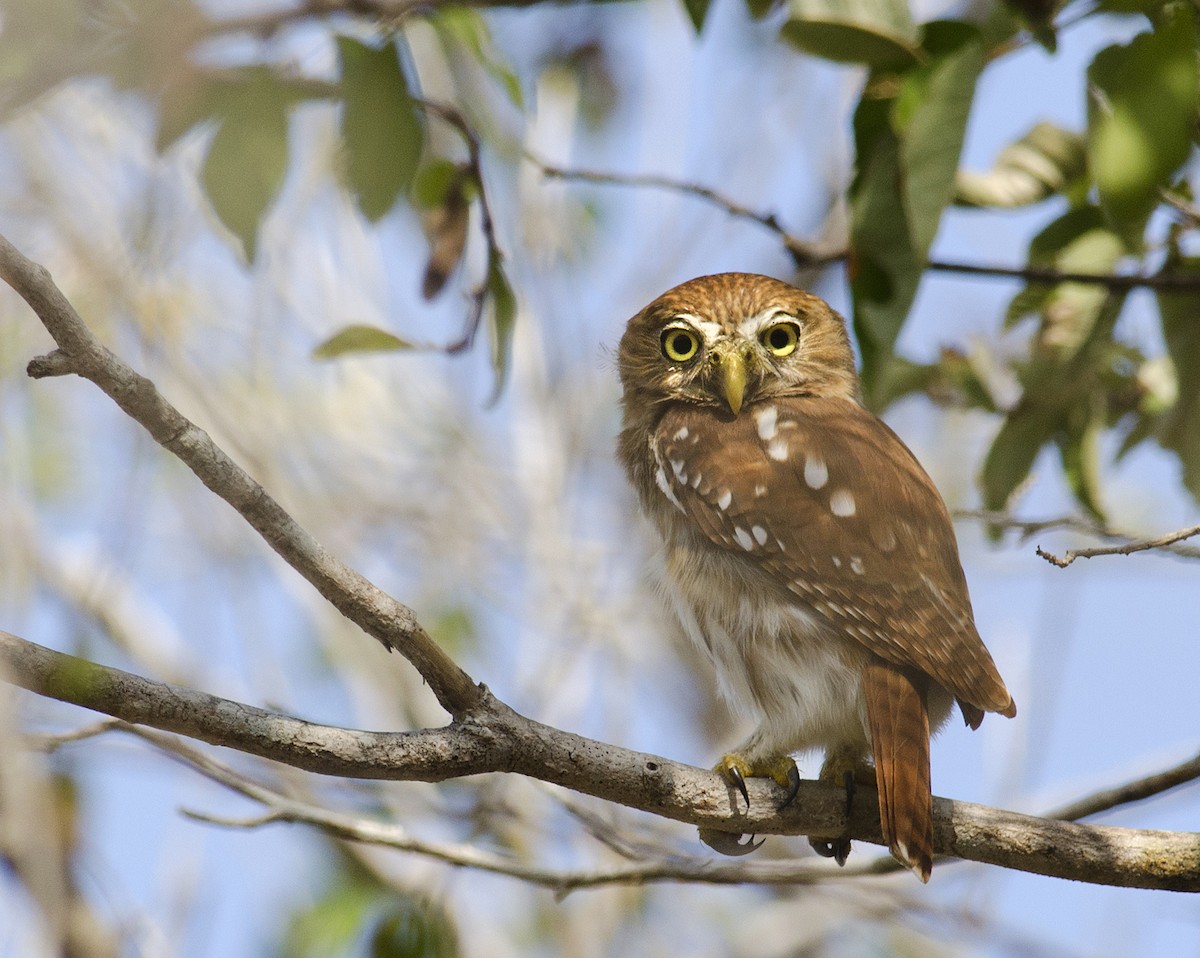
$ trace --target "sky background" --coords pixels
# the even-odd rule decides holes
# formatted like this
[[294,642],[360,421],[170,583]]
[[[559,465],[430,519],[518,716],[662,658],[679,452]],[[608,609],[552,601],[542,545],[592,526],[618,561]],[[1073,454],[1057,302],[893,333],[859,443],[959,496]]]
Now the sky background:
[[[247,273],[213,229],[194,182],[205,138],[194,134],[161,159],[147,145],[153,117],[143,102],[98,83],[79,83],[0,132],[0,230],[33,258],[43,257],[86,318],[335,550],[433,624],[465,609],[474,638],[460,650],[468,670],[521,712],[563,728],[704,766],[743,736],[739,727],[709,728],[711,677],[682,665],[670,627],[643,583],[647,541],[611,453],[619,420],[614,348],[627,318],[670,285],[704,273],[740,269],[791,277],[788,258],[770,234],[692,197],[659,190],[555,184],[505,157],[489,156],[487,186],[520,303],[511,382],[495,407],[485,350],[455,360],[427,353],[314,363],[312,346],[347,322],[372,322],[421,339],[452,339],[464,310],[457,290],[428,305],[419,298],[422,239],[414,216],[401,210],[373,229],[351,213],[324,166],[335,122],[327,108],[303,108],[292,122],[293,166],[279,206],[263,226],[261,262]],[[99,638],[58,591],[8,560],[0,626],[34,641],[257,705],[272,704],[316,721],[392,729],[440,719],[404,662],[332,620],[312,592],[86,382],[24,380],[24,362],[47,345],[27,309],[0,295],[0,430],[9,514],[34,517],[38,554],[58,571],[77,569],[101,596],[100,570],[109,570],[149,651],[142,659]],[[752,23],[734,0],[716,0],[699,40],[676,3],[491,12],[496,43],[523,81],[527,114],[493,103],[504,135],[550,163],[702,182],[814,238],[853,161],[848,124],[860,75],[799,56],[771,39],[778,23]],[[956,524],[979,627],[1020,707],[1016,721],[990,717],[976,734],[952,722],[933,748],[935,793],[1032,813],[1195,755],[1198,597],[1195,563],[1149,555],[1092,559],[1060,571],[1033,554],[1038,543],[1058,553],[1076,541],[1062,534],[991,544],[975,522]],[[134,930],[140,955],[261,956],[291,909],[321,893],[325,847],[298,826],[232,832],[186,820],[180,807],[247,815],[250,807],[131,740],[108,737],[55,756],[83,782],[86,855],[82,884],[103,911]],[[640,898],[619,891],[579,892],[559,904],[512,881],[406,859],[393,864],[411,883],[451,902],[466,955],[542,954],[512,916],[534,900],[564,923],[598,931],[591,954],[785,955],[805,919],[833,923],[827,955],[864,955],[899,946],[888,930],[835,930],[849,898],[838,884],[806,894],[667,886]],[[880,898],[910,902],[908,926],[972,955],[1200,955],[1200,907],[1193,897],[1087,886],[971,865],[939,865],[928,888],[889,883]],[[1084,66],[1099,48],[1130,36],[1132,21],[1092,20],[1063,33],[1056,56],[1032,45],[987,69],[978,89],[962,165],[986,170],[999,150],[1042,119],[1081,130],[1085,115]],[[911,359],[932,359],[942,345],[1012,347],[998,331],[1014,282],[929,275],[898,346]],[[913,397],[885,416],[927,466],[952,508],[978,505],[975,475],[997,423],[984,414],[943,411]],[[1145,445],[1103,475],[1113,525],[1154,534],[1197,522],[1172,459]],[[949,211],[932,255],[974,263],[1020,265],[1030,236],[1058,213],[1052,202],[1015,213]],[[592,131],[580,122],[578,91],[539,70],[551,53],[586,35],[604,39],[618,93],[609,120]],[[1195,785],[1098,819],[1129,827],[1196,830]],[[430,837],[462,834],[436,815],[454,788],[392,783],[379,791],[413,812]],[[1036,519],[1072,510],[1056,460],[1042,456],[1018,512]],[[12,882],[0,878],[0,957],[32,955],[26,901]],[[288,32],[270,52],[318,75],[334,71],[334,49],[319,29]],[[538,854],[585,863],[589,848],[558,817],[549,819]],[[35,727],[70,728],[91,716],[24,696],[21,709]],[[1120,323],[1130,339],[1160,353],[1153,316],[1135,293]],[[848,307],[845,278],[837,267],[807,281],[842,311]],[[431,93],[445,80],[414,27],[413,50]],[[331,804],[364,800],[353,782],[314,785]],[[965,908],[989,923],[979,936],[944,918]],[[767,853],[802,854],[803,839],[771,839]],[[702,853],[686,829],[668,831],[683,848]],[[123,255],[138,227],[154,240]],[[516,785],[531,804],[547,800],[541,790]]]

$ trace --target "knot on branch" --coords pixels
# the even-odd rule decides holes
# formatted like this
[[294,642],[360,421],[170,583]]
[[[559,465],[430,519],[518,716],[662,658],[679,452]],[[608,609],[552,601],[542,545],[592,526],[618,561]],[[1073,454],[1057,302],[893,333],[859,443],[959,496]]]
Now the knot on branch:
[[26,371],[29,378],[38,379],[74,374],[75,370],[70,357],[60,349],[56,349],[49,353],[31,359],[27,365]]

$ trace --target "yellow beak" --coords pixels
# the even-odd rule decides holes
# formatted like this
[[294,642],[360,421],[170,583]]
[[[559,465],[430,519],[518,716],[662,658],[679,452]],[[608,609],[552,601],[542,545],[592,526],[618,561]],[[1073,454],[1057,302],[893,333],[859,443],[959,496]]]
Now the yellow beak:
[[730,409],[734,416],[738,415],[742,406],[748,378],[748,373],[745,359],[738,351],[732,351],[722,357],[719,364],[722,390]]

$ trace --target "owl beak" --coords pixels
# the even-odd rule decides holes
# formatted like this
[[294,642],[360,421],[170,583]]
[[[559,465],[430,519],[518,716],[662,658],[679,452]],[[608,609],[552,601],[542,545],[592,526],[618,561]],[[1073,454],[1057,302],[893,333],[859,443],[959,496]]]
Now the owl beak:
[[734,416],[738,415],[742,406],[748,379],[748,371],[745,357],[739,352],[734,350],[721,357],[719,366],[722,391],[731,411]]

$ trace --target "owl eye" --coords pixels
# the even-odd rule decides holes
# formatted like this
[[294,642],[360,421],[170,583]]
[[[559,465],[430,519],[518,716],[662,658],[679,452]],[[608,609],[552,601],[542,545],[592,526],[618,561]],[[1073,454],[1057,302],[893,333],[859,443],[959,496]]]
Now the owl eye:
[[663,355],[674,362],[685,362],[691,359],[697,354],[699,347],[699,340],[696,334],[689,330],[675,327],[664,330],[661,340]]
[[760,342],[773,355],[780,358],[788,356],[794,352],[798,343],[799,333],[799,326],[792,322],[781,322],[764,329],[760,334]]

